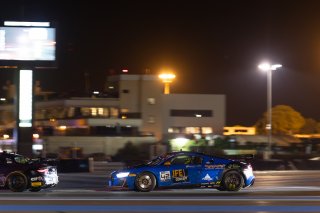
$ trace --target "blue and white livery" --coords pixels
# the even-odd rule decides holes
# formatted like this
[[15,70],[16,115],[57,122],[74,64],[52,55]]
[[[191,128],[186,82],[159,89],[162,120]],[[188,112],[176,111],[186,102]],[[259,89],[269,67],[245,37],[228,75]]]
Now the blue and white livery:
[[208,187],[215,188],[221,191],[238,191],[246,187],[252,186],[255,180],[252,168],[249,163],[239,160],[235,160],[213,156],[195,152],[173,152],[158,157],[147,163],[112,172],[109,182],[109,186],[112,188],[128,188],[126,189],[146,192],[154,190],[155,188],[192,187]]

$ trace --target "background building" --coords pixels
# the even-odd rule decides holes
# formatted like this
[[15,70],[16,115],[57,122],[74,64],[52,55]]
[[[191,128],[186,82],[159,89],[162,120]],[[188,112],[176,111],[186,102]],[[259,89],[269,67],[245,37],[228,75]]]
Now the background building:
[[[104,91],[93,91],[90,97],[73,97],[61,99],[47,97],[42,100],[37,100],[35,104],[35,119],[34,123],[36,136],[35,141],[38,150],[47,153],[58,153],[64,157],[77,157],[94,153],[104,153],[108,155],[113,155],[128,142],[135,144],[146,144],[153,145],[159,142],[164,142],[182,135],[188,136],[222,134],[226,119],[225,112],[226,104],[225,95],[199,94],[163,94],[163,85],[156,75],[133,75],[124,74],[108,76]],[[13,105],[3,103],[0,107],[0,116],[7,119],[1,121],[1,126],[14,123],[13,114]]]

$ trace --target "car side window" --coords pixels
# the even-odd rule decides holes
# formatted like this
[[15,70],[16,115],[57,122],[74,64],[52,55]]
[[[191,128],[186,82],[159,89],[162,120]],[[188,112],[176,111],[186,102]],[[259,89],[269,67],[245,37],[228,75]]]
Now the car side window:
[[198,165],[202,164],[202,158],[197,156],[194,156],[193,158],[193,162],[192,163],[196,165]]
[[181,156],[178,156],[172,159],[171,164],[174,165],[201,165],[202,163],[202,158],[197,156],[183,155],[179,155]]
[[174,165],[184,165],[191,164],[192,160],[191,156],[185,155],[182,155],[178,156],[172,159],[171,164]]

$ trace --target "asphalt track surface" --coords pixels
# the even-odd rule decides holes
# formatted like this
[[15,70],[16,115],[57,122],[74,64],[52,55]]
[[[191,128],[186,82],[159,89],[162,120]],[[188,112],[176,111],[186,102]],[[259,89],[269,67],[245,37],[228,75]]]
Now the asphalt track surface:
[[176,189],[156,190],[152,192],[146,193],[126,191],[111,191],[106,187],[107,179],[107,174],[101,173],[83,173],[59,174],[60,182],[57,187],[37,192],[28,192],[16,193],[6,190],[0,190],[0,212],[53,212],[57,213],[90,212],[159,212],[222,212],[226,213],[231,212],[254,212],[258,213],[277,212],[320,212],[320,171],[267,171],[263,172],[255,172],[256,178],[255,186],[243,190],[239,192],[221,192],[211,188],[191,189]]

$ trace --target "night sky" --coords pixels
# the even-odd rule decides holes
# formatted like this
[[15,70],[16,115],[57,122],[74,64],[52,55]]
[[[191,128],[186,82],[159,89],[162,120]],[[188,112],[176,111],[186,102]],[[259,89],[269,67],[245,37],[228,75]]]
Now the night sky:
[[[320,74],[320,1],[300,0],[291,1],[277,0],[262,0],[256,1],[238,0],[156,1],[158,0],[141,1],[137,0],[117,1],[70,1],[0,0],[0,20],[50,21],[57,24],[58,68],[47,70],[35,70],[35,79],[40,81],[44,91],[77,92],[84,90],[85,73],[89,74],[92,89],[103,89],[104,81],[111,70],[120,71],[125,68],[132,74],[142,73],[149,68],[152,74],[158,74],[162,68],[171,68],[178,76],[171,88],[172,93],[200,93],[227,94],[227,125],[253,125],[261,117],[267,106],[267,74],[258,70],[257,65],[264,60],[282,64],[283,68],[273,73],[273,105],[283,104],[291,106],[305,117],[320,120],[320,86],[319,82]],[[0,84],[3,84],[10,75],[9,70],[1,70]]]

